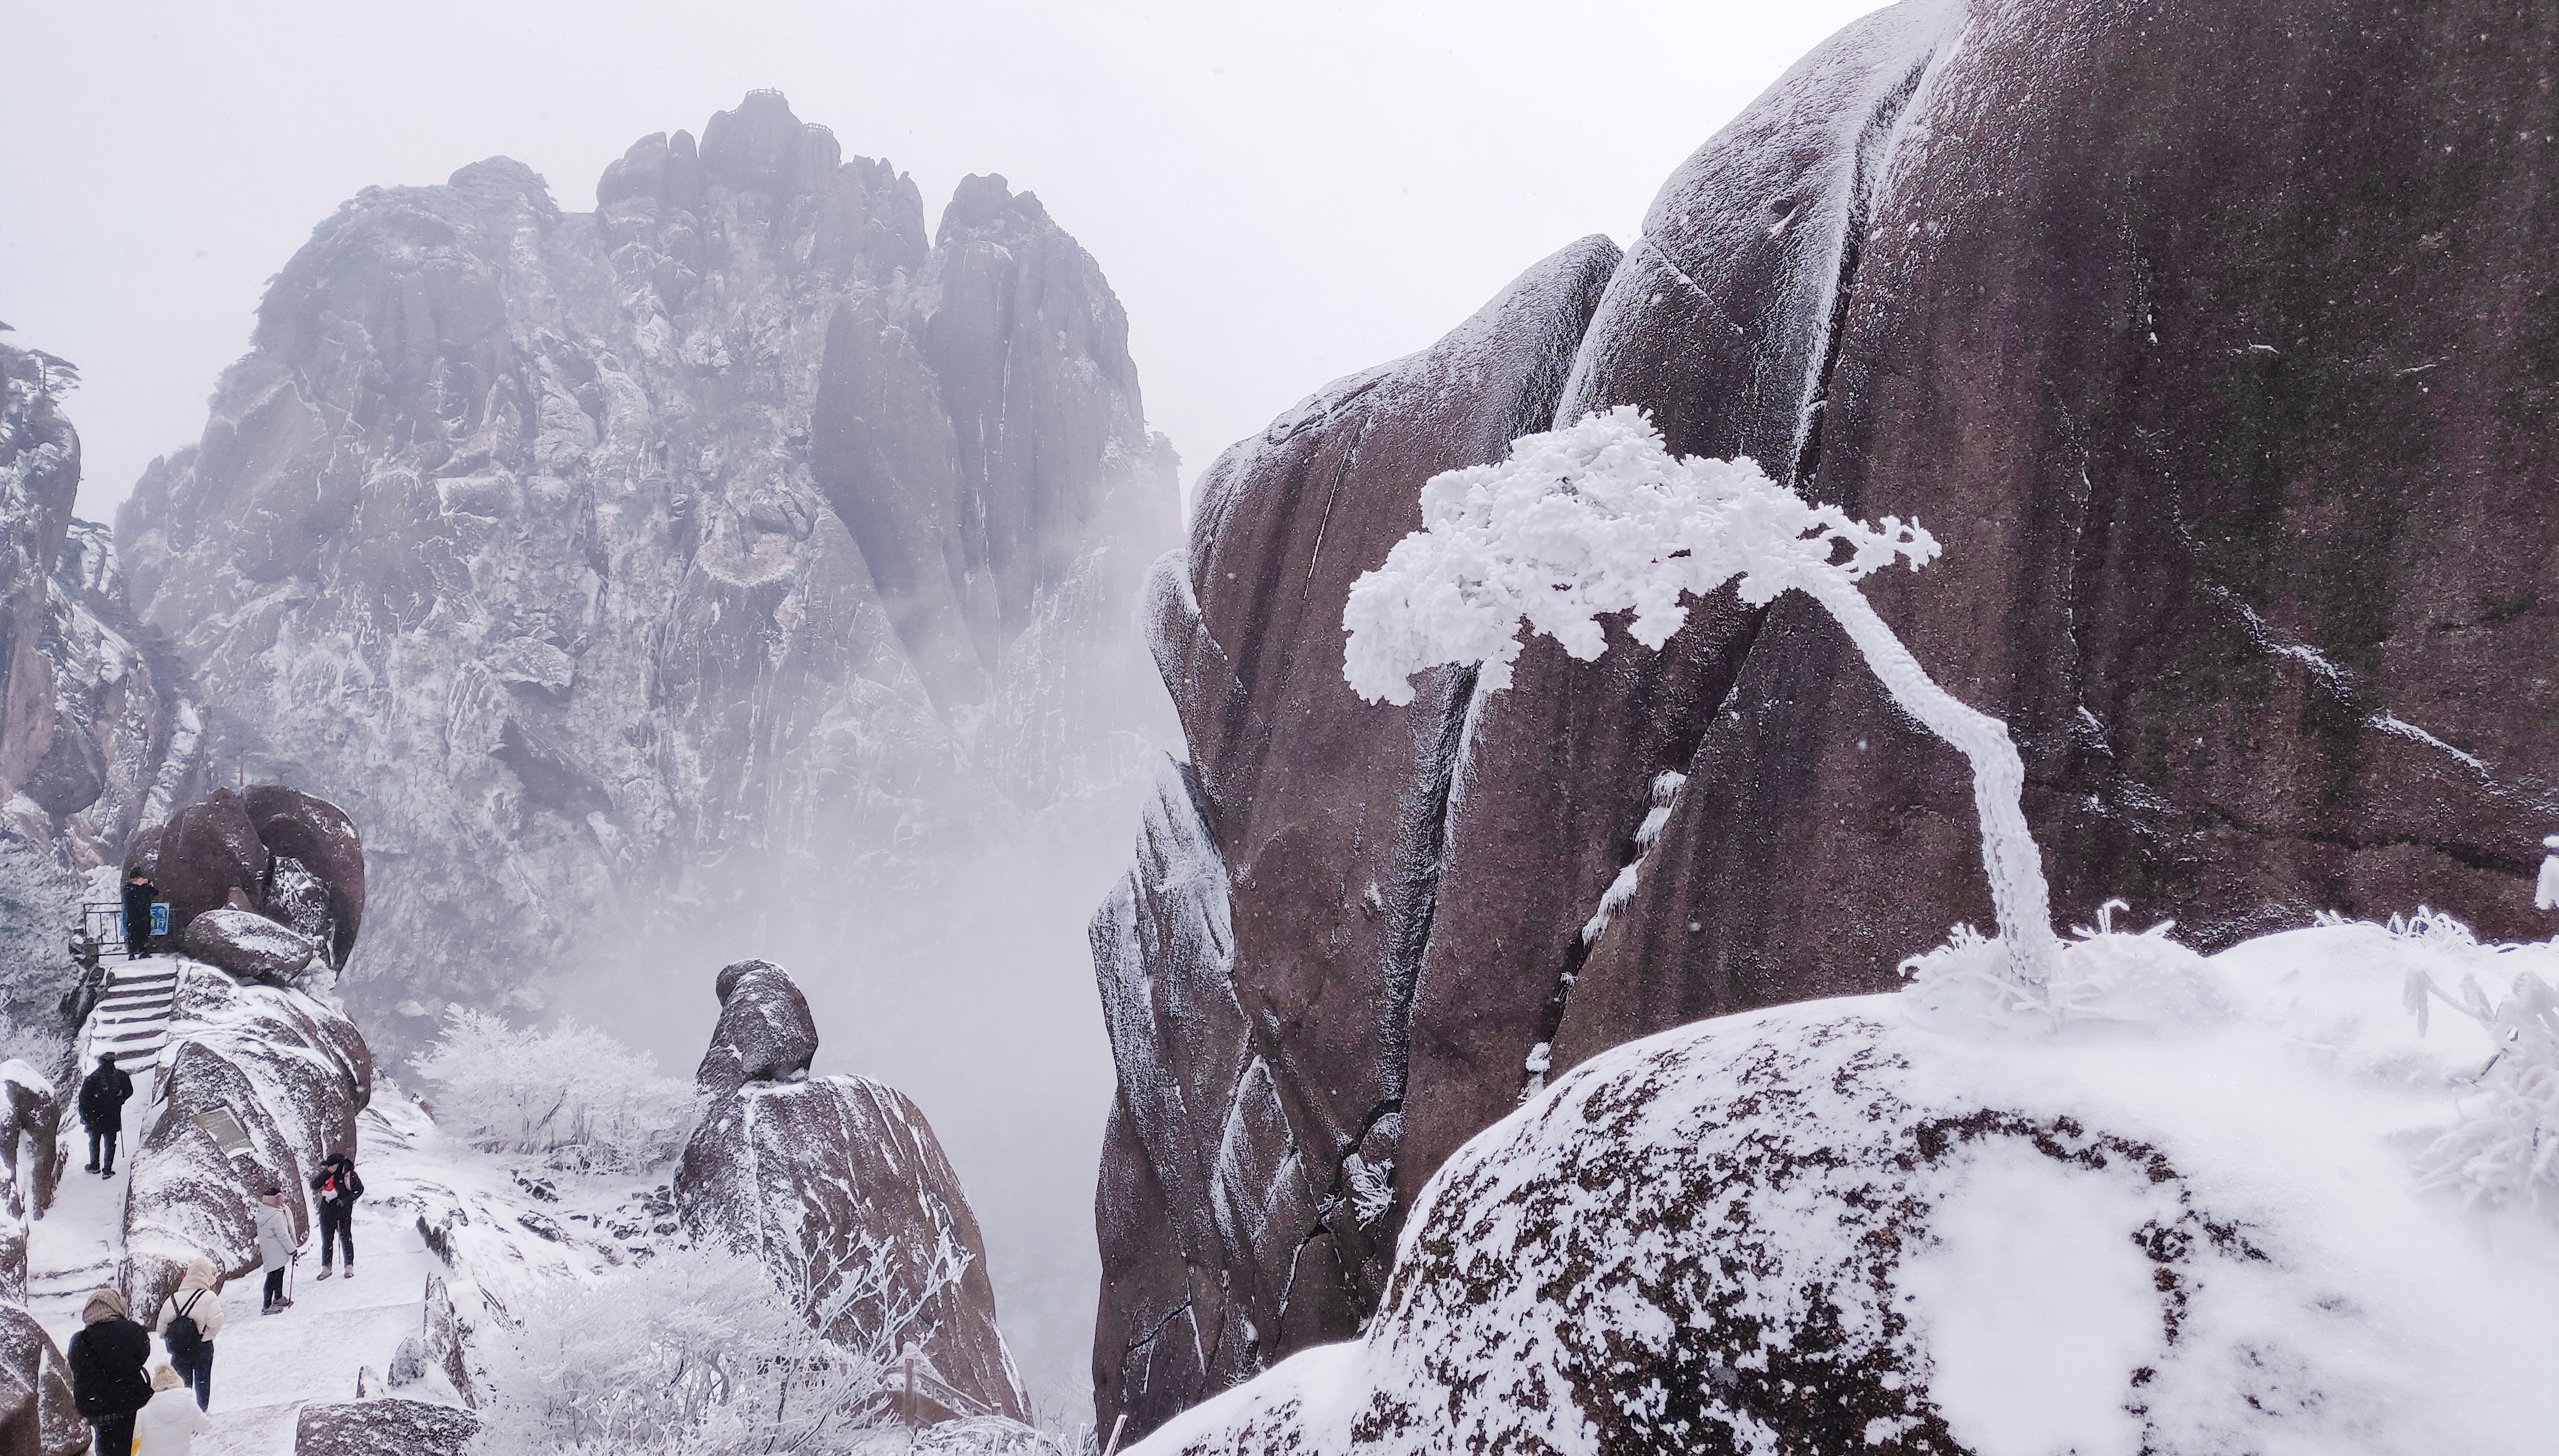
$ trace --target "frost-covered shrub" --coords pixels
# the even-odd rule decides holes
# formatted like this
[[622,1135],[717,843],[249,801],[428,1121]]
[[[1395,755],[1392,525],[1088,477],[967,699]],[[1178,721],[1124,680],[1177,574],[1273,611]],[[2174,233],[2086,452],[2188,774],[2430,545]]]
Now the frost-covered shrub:
[[[2439,1000],[2483,1026],[2495,1050],[2469,1082],[2478,1098],[2460,1105],[2460,1120],[2420,1154],[2419,1168],[2430,1186],[2458,1190],[2467,1201],[2515,1204],[2559,1212],[2559,988],[2527,969],[2513,970],[2506,995],[2492,1001],[2476,972],[2464,972],[2457,995],[2444,991],[2422,967],[2408,973],[2404,1001],[2424,1034],[2432,1001]],[[2469,928],[2449,916],[2423,908],[2412,921],[2393,916],[2388,928],[2393,934],[2444,949],[2476,953],[2492,976],[2502,947],[2478,946]]]
[[2001,720],[1972,709],[1934,682],[1865,599],[1858,582],[1899,559],[1915,570],[1938,554],[1939,546],[1918,524],[1887,516],[1876,525],[1801,499],[1768,478],[1753,461],[1673,457],[1647,417],[1632,406],[1621,406],[1564,429],[1518,438],[1507,461],[1433,476],[1421,493],[1424,527],[1393,546],[1384,564],[1355,581],[1345,606],[1345,678],[1369,701],[1412,702],[1411,675],[1440,663],[1481,662],[1480,691],[1509,686],[1523,623],[1587,661],[1605,650],[1602,617],[1631,612],[1630,635],[1657,651],[1686,620],[1687,602],[1731,584],[1744,604],[1764,605],[1789,589],[1808,593],[1841,625],[1897,704],[1969,759],[2007,976],[2039,999],[2057,952],[2039,854],[2022,810],[2023,763]]
[[879,1393],[880,1366],[821,1340],[756,1262],[724,1251],[693,1249],[671,1253],[593,1284],[552,1283],[529,1306],[516,1310],[517,1326],[479,1341],[489,1397],[474,1449],[495,1456],[645,1451],[710,1456],[749,1452],[831,1449],[811,1444],[824,1426]]
[[[909,1448],[891,1377],[909,1328],[885,1329],[858,1350],[820,1337],[802,1292],[783,1287],[756,1259],[722,1249],[696,1247],[674,1251],[590,1284],[555,1282],[515,1313],[514,1327],[494,1330],[475,1343],[487,1395],[473,1451],[483,1456],[602,1456],[644,1452],[675,1456],[738,1456],[781,1451],[826,1456]],[[946,1423],[918,1434],[913,1450],[1009,1456],[1066,1456],[1067,1445],[1008,1419],[979,1418]]]
[[439,1123],[484,1150],[544,1154],[555,1167],[582,1172],[636,1173],[660,1165],[679,1153],[695,1118],[697,1099],[691,1083],[659,1076],[653,1057],[625,1047],[599,1030],[566,1021],[546,1030],[517,1029],[494,1015],[456,1006],[448,1011],[440,1040],[412,1061],[417,1074],[431,1090]]

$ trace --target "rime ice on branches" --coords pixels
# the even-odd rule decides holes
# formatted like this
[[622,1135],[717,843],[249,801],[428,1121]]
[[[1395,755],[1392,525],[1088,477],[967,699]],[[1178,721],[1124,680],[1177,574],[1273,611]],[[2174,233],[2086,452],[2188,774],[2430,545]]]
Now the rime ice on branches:
[[1789,589],[1808,593],[1841,625],[1897,704],[1963,753],[1971,764],[1988,873],[2010,977],[2022,989],[2042,989],[2056,953],[2040,857],[2020,805],[2023,764],[2002,720],[1972,709],[1936,684],[1866,601],[1858,583],[1898,559],[1914,570],[1936,556],[1940,547],[1915,521],[1863,522],[1836,507],[1805,502],[1769,479],[1754,462],[1673,457],[1645,414],[1623,405],[1561,430],[1520,437],[1506,462],[1435,475],[1422,490],[1423,525],[1352,586],[1344,611],[1346,680],[1368,701],[1412,702],[1411,674],[1438,664],[1481,662],[1480,691],[1506,688],[1522,645],[1520,625],[1554,638],[1577,659],[1593,660],[1605,648],[1601,617],[1631,612],[1630,635],[1658,651],[1687,618],[1685,601],[1732,584],[1743,603],[1762,606]]

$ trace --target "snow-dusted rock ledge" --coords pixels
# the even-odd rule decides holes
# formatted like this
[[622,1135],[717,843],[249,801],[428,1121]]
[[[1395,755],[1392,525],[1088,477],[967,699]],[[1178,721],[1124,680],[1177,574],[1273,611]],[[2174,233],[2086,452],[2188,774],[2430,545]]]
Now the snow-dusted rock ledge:
[[2559,948],[2476,946],[2456,931],[2398,935],[2372,926],[2330,926],[2261,939],[2205,961],[2156,937],[2109,936],[2068,947],[2083,1013],[2057,1031],[1996,1027],[1940,981],[1935,990],[1808,1003],[1683,1027],[1596,1057],[1469,1143],[1427,1187],[1405,1232],[1384,1306],[1361,1340],[1312,1350],[1173,1421],[1136,1449],[1146,1456],[1340,1452],[1977,1452],[1990,1456],[2546,1450],[2559,1407],[2545,1365],[2559,1345],[2559,1231],[2545,1215],[2426,1183],[2444,1130],[2484,1110],[2472,1085],[2493,1050],[2479,1024],[2440,1013],[2424,1038],[2401,1000],[2412,970],[2449,989],[2473,973],[2498,996],[2521,969],[2551,975]]

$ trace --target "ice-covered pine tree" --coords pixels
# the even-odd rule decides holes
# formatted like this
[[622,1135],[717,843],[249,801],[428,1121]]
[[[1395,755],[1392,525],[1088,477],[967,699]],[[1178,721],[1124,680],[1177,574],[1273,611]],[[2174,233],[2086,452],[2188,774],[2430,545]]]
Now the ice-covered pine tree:
[[1481,663],[1480,692],[1506,688],[1522,646],[1519,624],[1554,638],[1577,659],[1594,660],[1606,647],[1601,617],[1632,612],[1629,633],[1655,651],[1686,621],[1686,604],[1732,582],[1744,603],[1763,606],[1787,590],[1805,591],[1841,625],[1897,704],[1964,754],[1970,763],[1988,875],[2011,982],[2041,999],[2058,954],[2039,852],[2022,810],[2023,763],[2001,720],[1971,708],[1934,682],[1862,595],[1860,580],[1899,559],[1915,570],[1938,554],[1939,546],[1915,521],[1861,522],[1836,507],[1808,503],[1771,481],[1754,462],[1673,457],[1646,415],[1621,405],[1563,429],[1520,437],[1505,462],[1435,475],[1422,490],[1423,528],[1394,545],[1383,565],[1355,581],[1345,606],[1346,679],[1368,701],[1412,702],[1412,674],[1441,663]]

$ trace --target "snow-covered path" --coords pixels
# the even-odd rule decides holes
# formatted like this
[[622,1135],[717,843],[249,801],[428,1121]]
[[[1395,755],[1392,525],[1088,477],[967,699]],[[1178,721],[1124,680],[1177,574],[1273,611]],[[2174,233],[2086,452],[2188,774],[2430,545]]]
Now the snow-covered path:
[[[319,1280],[316,1241],[309,1245],[294,1278],[294,1307],[274,1316],[260,1315],[263,1270],[231,1280],[221,1293],[225,1326],[215,1345],[212,1414],[216,1429],[196,1444],[202,1456],[292,1456],[297,1413],[304,1403],[352,1399],[363,1368],[381,1376],[403,1337],[421,1327],[425,1279],[442,1268],[422,1244],[412,1205],[371,1196],[358,1205],[355,1235],[360,1275]],[[88,1294],[114,1279],[122,1258],[123,1216],[134,1140],[150,1118],[156,1092],[156,1058],[166,1043],[176,958],[152,957],[119,966],[81,1036],[83,1076],[99,1051],[114,1050],[136,1086],[125,1111],[126,1136],[112,1180],[82,1172],[87,1140],[75,1111],[65,1116],[67,1167],[55,1204],[30,1230],[28,1307],[62,1348],[76,1333]],[[432,1128],[395,1094],[360,1117],[360,1153],[372,1195],[403,1187],[400,1154]],[[147,1325],[156,1322],[157,1310],[133,1312]],[[166,1359],[155,1338],[154,1360]]]
[[[259,1314],[263,1271],[232,1280],[222,1292],[225,1328],[216,1346],[212,1406],[215,1430],[195,1447],[202,1456],[291,1456],[296,1416],[302,1404],[355,1399],[360,1368],[371,1367],[378,1383],[401,1339],[421,1326],[425,1280],[441,1267],[423,1245],[414,1222],[371,1196],[358,1204],[355,1233],[359,1277],[319,1280],[315,1236],[292,1278],[294,1307],[272,1316]],[[379,1172],[368,1168],[369,1193],[379,1192],[396,1161],[383,1119],[369,1110],[360,1120],[363,1162],[383,1161]]]

